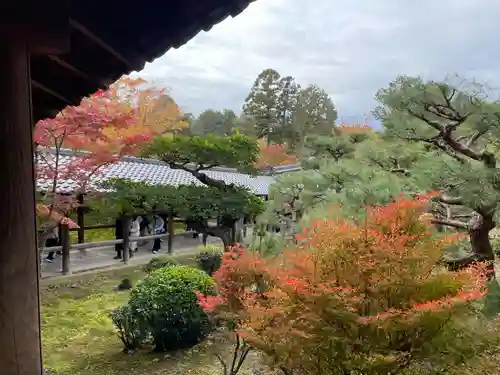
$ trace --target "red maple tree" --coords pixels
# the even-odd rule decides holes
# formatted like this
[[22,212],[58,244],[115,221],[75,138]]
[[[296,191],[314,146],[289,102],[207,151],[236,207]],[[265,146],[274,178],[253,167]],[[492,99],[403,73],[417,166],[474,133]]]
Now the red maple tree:
[[453,235],[440,235],[434,232],[425,211],[430,196],[423,196],[413,200],[403,199],[383,207],[374,207],[367,210],[366,220],[359,224],[340,218],[333,220],[320,220],[305,229],[296,248],[284,251],[281,257],[273,259],[262,259],[259,255],[240,249],[225,256],[221,267],[214,276],[219,290],[218,297],[199,296],[200,305],[210,312],[229,316],[236,324],[236,331],[247,343],[269,355],[276,365],[284,369],[300,369],[300,373],[316,374],[320,365],[322,372],[330,374],[360,373],[367,374],[392,374],[416,363],[421,360],[443,362],[450,360],[450,356],[432,356],[444,348],[431,346],[434,340],[439,347],[444,339],[453,343],[455,352],[462,360],[462,351],[471,344],[465,338],[463,328],[472,336],[475,332],[486,337],[471,317],[474,309],[470,303],[484,296],[487,277],[485,265],[480,264],[458,272],[450,272],[439,265],[443,249],[459,238]]
[[[101,173],[105,167],[120,160],[122,156],[136,154],[145,143],[149,142],[154,135],[171,131],[183,127],[182,114],[175,104],[164,92],[148,85],[141,79],[123,78],[106,90],[101,90],[82,100],[78,106],[69,106],[62,110],[56,117],[39,121],[34,130],[34,141],[37,146],[36,159],[36,174],[44,192],[42,201],[38,203],[37,210],[38,216],[49,220],[45,223],[51,228],[79,204],[76,199],[78,194],[86,193],[93,178]],[[72,190],[60,193],[59,181],[71,182]],[[74,151],[74,157],[63,157],[63,149]]]

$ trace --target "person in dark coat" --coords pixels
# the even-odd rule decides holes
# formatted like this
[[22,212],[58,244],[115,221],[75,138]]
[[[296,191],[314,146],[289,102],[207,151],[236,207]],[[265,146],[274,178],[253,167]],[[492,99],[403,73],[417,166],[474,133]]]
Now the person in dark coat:
[[[115,224],[115,237],[118,241],[118,239],[123,239],[123,224],[121,219],[116,219]],[[115,244],[115,249],[116,255],[113,259],[121,259],[122,257],[123,244],[119,243],[121,244]]]

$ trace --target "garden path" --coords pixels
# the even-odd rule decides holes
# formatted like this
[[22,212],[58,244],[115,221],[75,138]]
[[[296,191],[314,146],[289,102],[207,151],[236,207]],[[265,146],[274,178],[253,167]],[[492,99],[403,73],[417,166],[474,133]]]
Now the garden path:
[[[73,273],[77,273],[87,271],[120,265],[122,261],[113,259],[116,254],[114,250],[114,246],[103,247],[85,250],[72,250],[70,254],[70,268]],[[152,242],[147,243],[139,248],[139,251],[129,261],[129,265],[138,264],[145,264],[154,257],[167,254],[167,242],[164,241],[160,252],[156,255],[151,252]],[[202,244],[200,240],[183,236],[182,238],[174,237],[173,246],[173,253],[176,253],[194,250]],[[61,263],[61,256],[56,256],[54,263],[43,262],[41,269],[42,274],[42,278],[52,277],[61,275],[62,264]],[[222,242],[217,238],[209,237],[206,244],[219,244]]]

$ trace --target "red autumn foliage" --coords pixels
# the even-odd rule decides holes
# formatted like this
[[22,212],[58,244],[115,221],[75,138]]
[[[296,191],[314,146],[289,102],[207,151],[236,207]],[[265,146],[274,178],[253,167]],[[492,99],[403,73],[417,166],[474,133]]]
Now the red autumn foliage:
[[[60,222],[61,214],[66,214],[77,205],[75,197],[78,193],[85,192],[91,179],[103,171],[104,167],[120,160],[120,156],[136,154],[143,145],[151,140],[152,136],[182,127],[180,110],[164,92],[151,87],[144,87],[145,80],[124,78],[105,91],[101,90],[82,100],[78,106],[69,106],[64,109],[54,118],[39,121],[35,127],[34,140],[38,147],[36,168],[37,180],[44,182],[45,198],[39,205],[38,213],[43,217],[50,217],[51,221]],[[60,180],[72,182],[75,189],[70,197],[58,195],[58,184]],[[64,149],[84,152],[75,158],[62,158],[60,150]],[[52,152],[48,152],[42,148],[52,148]],[[43,209],[44,204],[48,209]]]
[[207,311],[216,312],[219,318],[233,322],[239,322],[244,311],[244,306],[245,300],[251,297],[260,290],[267,289],[269,277],[267,265],[264,259],[257,253],[245,251],[241,244],[237,244],[223,254],[222,263],[219,269],[212,277],[216,280],[218,296],[204,296],[198,293],[198,300],[201,306]]
[[362,124],[358,123],[352,124],[346,124],[342,122],[336,128],[338,132],[342,135],[349,135],[356,134],[371,133],[374,131],[373,130],[366,122]]
[[270,166],[276,166],[296,164],[298,163],[298,158],[294,155],[290,154],[289,152],[283,144],[272,144],[268,146],[261,141],[259,143],[260,151],[259,158],[256,164],[256,168],[264,168]]
[[[209,304],[212,311],[229,311],[237,323],[237,331],[246,341],[270,356],[276,365],[291,369],[300,369],[300,374],[343,374],[347,373],[374,374],[395,373],[420,360],[430,361],[434,353],[442,348],[431,345],[444,337],[455,343],[464,340],[463,332],[457,330],[456,324],[466,319],[472,308],[471,302],[485,295],[486,274],[484,265],[478,265],[459,272],[448,272],[439,265],[443,249],[456,240],[455,236],[441,236],[434,232],[425,213],[429,195],[410,200],[402,198],[398,201],[383,207],[368,208],[365,222],[358,224],[342,219],[316,221],[300,235],[297,248],[284,251],[280,259],[265,260],[250,252],[238,249],[236,254],[227,254],[220,269],[215,275],[220,295]],[[200,296],[200,302],[206,306],[207,298]]]

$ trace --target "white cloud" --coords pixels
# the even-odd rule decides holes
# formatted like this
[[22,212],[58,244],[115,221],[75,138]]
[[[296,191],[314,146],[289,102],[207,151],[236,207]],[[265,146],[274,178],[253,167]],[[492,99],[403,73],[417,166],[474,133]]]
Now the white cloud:
[[170,88],[177,101],[187,110],[197,113],[206,108],[232,108],[238,111],[255,78],[263,69],[274,68],[284,75],[293,75],[301,85],[315,83],[325,88],[332,96],[342,115],[362,117],[374,107],[373,95],[378,88],[385,86],[399,74],[417,74],[435,78],[443,77],[449,72],[486,80],[493,86],[500,86],[500,50],[497,46],[497,37],[500,33],[500,24],[497,20],[500,9],[500,2],[493,0],[422,0],[418,2],[407,0],[315,0],[258,0],[250,5],[243,13],[233,19],[229,18],[206,33],[202,33],[177,50],[173,50],[147,66],[140,74],[146,78]]

